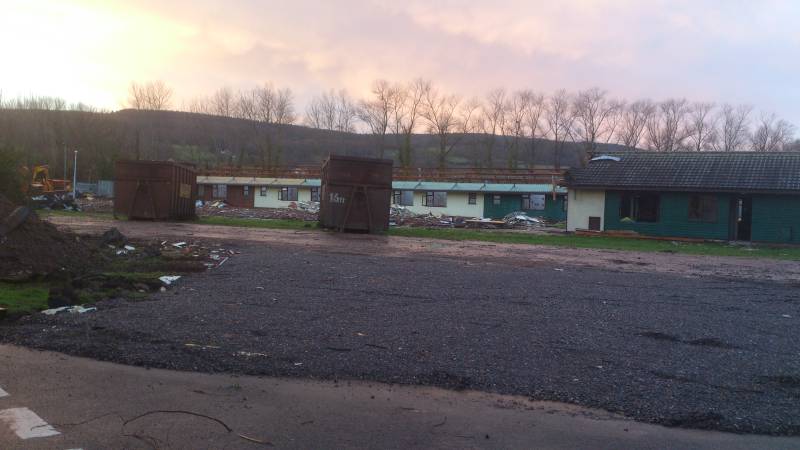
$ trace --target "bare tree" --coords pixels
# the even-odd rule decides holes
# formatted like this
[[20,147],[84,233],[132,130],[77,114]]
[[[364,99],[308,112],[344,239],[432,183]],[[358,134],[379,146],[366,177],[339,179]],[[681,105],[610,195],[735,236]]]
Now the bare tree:
[[284,125],[293,124],[297,121],[297,116],[294,105],[294,97],[292,91],[288,88],[284,88],[276,91],[275,100],[273,111],[273,119],[271,123]]
[[767,152],[782,151],[789,147],[793,139],[794,130],[794,126],[784,120],[778,118],[773,114],[762,114],[751,137],[751,141],[753,150],[759,152]]
[[519,163],[519,150],[526,135],[526,114],[528,111],[528,105],[530,98],[528,91],[516,91],[505,102],[503,110],[504,117],[501,123],[501,131],[503,144],[507,159],[507,168],[512,169],[517,168]]
[[525,126],[525,130],[529,139],[528,160],[528,165],[530,169],[535,167],[536,152],[538,143],[537,140],[543,137],[545,131],[542,125],[542,118],[546,103],[543,95],[534,93],[533,91],[527,90],[522,92],[526,98],[524,116]]
[[357,115],[360,120],[366,124],[370,132],[375,138],[380,158],[384,157],[386,145],[386,136],[389,126],[390,116],[395,100],[395,91],[391,84],[385,80],[378,80],[373,83],[372,93],[374,97],[368,100],[362,99],[359,103],[357,109]]
[[425,96],[430,87],[430,81],[419,78],[410,83],[397,86],[395,90],[396,94],[391,116],[391,129],[398,139],[398,157],[401,167],[408,170],[413,162],[413,155],[412,136],[418,125]]
[[682,148],[687,137],[687,115],[689,110],[687,100],[683,99],[669,99],[662,102],[658,103],[655,113],[651,115],[646,124],[646,134],[648,146],[651,150],[669,152],[678,150]]
[[211,113],[215,115],[226,117],[233,117],[236,109],[236,100],[233,91],[228,87],[223,87],[216,91],[211,98],[209,104]]
[[712,103],[696,103],[690,106],[689,119],[688,143],[687,146],[690,150],[697,151],[710,150],[714,148],[718,139],[717,122],[717,118],[711,113],[716,106]]
[[437,136],[439,146],[438,151],[438,169],[445,169],[447,158],[458,143],[469,130],[473,122],[472,118],[478,107],[474,102],[463,102],[459,96],[443,94],[433,88],[428,88],[424,95],[421,115],[426,119],[430,133]]
[[170,107],[173,91],[162,80],[140,83],[132,82],[129,88],[129,94],[128,103],[131,108],[143,110],[164,110]]
[[629,149],[634,149],[638,148],[645,134],[646,126],[655,111],[655,105],[649,100],[638,100],[628,105],[622,110],[618,135],[618,142]]
[[313,98],[307,108],[306,113],[306,124],[314,128],[347,132],[355,132],[355,121],[357,117],[357,109],[354,103],[347,93],[343,89],[337,93],[333,90],[321,94]]
[[720,123],[720,138],[716,149],[727,152],[741,150],[748,139],[749,117],[752,107],[745,105],[734,106],[727,104],[722,106],[719,119]]
[[573,99],[572,106],[576,124],[576,135],[583,143],[586,151],[592,153],[597,151],[597,143],[604,140],[607,135],[613,134],[613,129],[610,125],[616,126],[615,117],[620,104],[607,98],[607,92],[598,88],[592,88],[579,92]]
[[555,170],[560,170],[560,161],[562,151],[567,140],[572,140],[574,133],[574,124],[575,118],[572,112],[570,96],[566,90],[562,89],[555,92],[547,101],[545,112],[545,120],[547,124],[549,135],[553,142],[553,158]]
[[498,135],[502,134],[505,117],[506,99],[507,95],[505,89],[497,88],[488,93],[480,110],[480,117],[478,123],[482,134],[482,138],[484,153],[484,162],[485,166],[491,168],[494,164],[494,151],[496,144]]

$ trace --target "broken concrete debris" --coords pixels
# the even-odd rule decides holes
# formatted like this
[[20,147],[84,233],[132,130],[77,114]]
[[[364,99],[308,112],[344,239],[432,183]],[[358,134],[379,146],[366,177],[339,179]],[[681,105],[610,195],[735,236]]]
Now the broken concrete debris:
[[80,305],[75,305],[73,306],[65,306],[51,309],[43,310],[41,314],[50,315],[55,315],[64,312],[79,314],[83,314],[89,312],[97,311],[97,307],[84,307]]
[[174,282],[181,278],[181,276],[162,276],[158,278],[161,282],[168,286],[172,284]]

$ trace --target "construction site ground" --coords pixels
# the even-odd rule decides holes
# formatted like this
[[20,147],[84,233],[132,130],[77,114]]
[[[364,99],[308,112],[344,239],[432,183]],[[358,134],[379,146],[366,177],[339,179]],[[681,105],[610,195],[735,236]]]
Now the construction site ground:
[[794,261],[626,252],[340,234],[315,231],[251,229],[179,223],[117,222],[100,218],[56,215],[49,220],[78,233],[102,233],[114,225],[129,238],[198,239],[217,242],[240,253],[219,267],[180,279],[174,290],[153,294],[147,301],[118,299],[99,302],[95,314],[31,316],[0,327],[0,341],[131,365],[178,370],[334,380],[361,380],[490,392],[599,408],[634,419],[664,425],[750,433],[800,435],[800,363],[796,324],[800,316],[800,264]]

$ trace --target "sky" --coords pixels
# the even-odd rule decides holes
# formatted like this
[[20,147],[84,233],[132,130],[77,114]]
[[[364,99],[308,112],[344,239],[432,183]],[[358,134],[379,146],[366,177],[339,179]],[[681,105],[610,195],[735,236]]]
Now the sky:
[[598,86],[624,99],[683,97],[695,101],[746,103],[800,125],[800,0],[493,0],[403,0],[222,0],[0,0],[0,90],[6,96],[34,94],[55,96],[113,110],[124,107],[131,81],[163,80],[175,90],[174,108],[224,86],[237,89],[269,83],[294,90],[300,112],[311,96],[328,89],[346,89],[352,96],[366,96],[376,78],[403,81],[423,76],[445,91],[478,97],[499,86],[511,90],[527,88],[547,94],[561,88],[573,91]]

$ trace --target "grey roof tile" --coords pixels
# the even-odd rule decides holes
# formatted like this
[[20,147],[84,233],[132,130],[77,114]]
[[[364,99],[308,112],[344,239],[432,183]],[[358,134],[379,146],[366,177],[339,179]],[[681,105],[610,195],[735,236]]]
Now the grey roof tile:
[[627,152],[615,152],[609,154],[619,157],[619,162],[609,159],[590,161],[586,167],[573,169],[567,173],[567,186],[574,188],[600,187],[626,189],[679,190],[755,192],[776,191],[784,192],[793,191],[800,193],[800,152],[765,153],[743,152],[679,152],[661,153],[645,151]]

